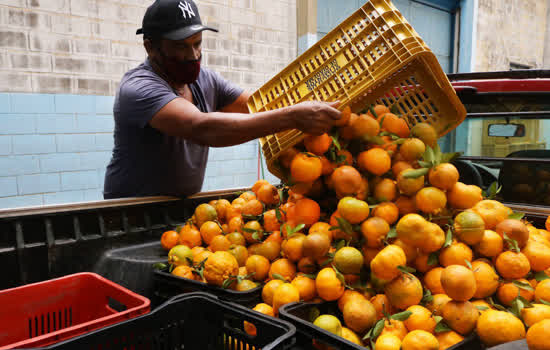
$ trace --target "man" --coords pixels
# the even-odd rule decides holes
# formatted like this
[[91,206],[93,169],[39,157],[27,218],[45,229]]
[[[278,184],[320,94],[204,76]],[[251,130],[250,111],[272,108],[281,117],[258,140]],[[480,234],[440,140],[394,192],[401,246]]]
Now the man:
[[276,110],[249,115],[246,103],[250,94],[225,80],[219,74],[200,66],[201,56],[202,30],[218,31],[202,24],[196,4],[191,0],[157,0],[146,10],[142,27],[136,34],[144,34],[144,44],[148,57],[140,66],[127,72],[122,79],[114,103],[115,128],[114,133],[115,143],[112,158],[106,170],[104,193],[106,199],[126,197],[161,195],[186,196],[200,191],[203,183],[209,147],[232,146],[287,129],[298,129],[306,133],[319,134],[327,132],[340,116],[335,103],[308,102]]

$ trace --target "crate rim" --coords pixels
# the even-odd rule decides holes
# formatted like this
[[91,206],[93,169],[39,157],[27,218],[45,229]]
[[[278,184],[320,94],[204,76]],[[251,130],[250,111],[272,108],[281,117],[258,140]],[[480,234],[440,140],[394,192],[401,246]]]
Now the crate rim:
[[[143,303],[141,305],[119,312],[93,320],[78,324],[52,332],[13,343],[4,346],[0,346],[0,350],[17,348],[22,345],[31,341],[34,343],[50,338],[59,339],[59,336],[65,334],[70,334],[69,340],[79,335],[70,335],[72,333],[77,330],[85,328],[96,323],[100,323],[116,317],[123,317],[126,319],[121,322],[127,321],[127,315],[128,315],[146,307],[148,311],[150,307],[150,301],[149,299],[107,279],[96,273],[90,272],[81,272],[79,273],[71,274],[39,282],[37,282],[0,291],[0,296],[3,294],[7,294],[16,291],[31,288],[41,285],[47,284],[70,278],[76,278],[80,277],[85,278],[92,278],[124,292],[129,296],[137,299]],[[149,314],[149,311],[140,314],[138,317]]]

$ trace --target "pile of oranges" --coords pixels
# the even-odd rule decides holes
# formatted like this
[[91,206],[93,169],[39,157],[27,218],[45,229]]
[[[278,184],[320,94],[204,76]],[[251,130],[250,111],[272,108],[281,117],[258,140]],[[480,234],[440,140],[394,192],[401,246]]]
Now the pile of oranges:
[[[537,228],[494,198],[499,191],[494,185],[486,192],[477,186],[461,183],[457,169],[450,163],[455,155],[440,153],[435,128],[422,122],[409,129],[407,123],[384,106],[378,104],[358,116],[347,109],[331,132],[320,136],[308,135],[303,142],[287,150],[279,157],[277,165],[285,176],[284,185],[278,188],[264,180],[257,181],[250,191],[240,194],[231,202],[221,199],[199,205],[185,226],[163,233],[161,243],[168,251],[172,274],[233,290],[246,291],[262,285],[262,301],[253,310],[276,317],[282,305],[300,301],[336,301],[340,312],[336,315],[323,314],[311,320],[314,324],[351,342],[376,349],[447,349],[475,331],[488,347],[526,337],[530,349],[549,349],[545,336],[550,333],[550,216],[545,229]],[[255,335],[254,325],[245,322],[245,331]]]

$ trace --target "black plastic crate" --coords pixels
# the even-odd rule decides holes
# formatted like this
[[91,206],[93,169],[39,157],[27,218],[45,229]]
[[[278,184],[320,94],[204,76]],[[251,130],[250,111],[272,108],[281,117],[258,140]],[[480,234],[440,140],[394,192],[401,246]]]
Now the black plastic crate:
[[176,295],[193,292],[207,292],[215,295],[221,300],[232,302],[249,307],[254,307],[256,304],[261,303],[262,284],[255,288],[244,292],[227,289],[193,280],[188,279],[173,275],[166,270],[155,270],[153,278],[154,282],[154,298],[155,304],[163,302]]
[[[279,318],[289,322],[296,327],[296,349],[312,349],[312,340],[326,344],[334,349],[345,350],[363,350],[366,348],[350,342],[318,327],[313,325],[313,321],[318,315],[325,314],[330,314],[334,315],[340,319],[344,325],[342,314],[339,310],[336,302],[311,303],[299,302],[284,305],[279,311]],[[477,335],[473,334],[460,342],[447,350],[484,350],[485,348]]]
[[[223,349],[232,350],[243,349],[284,350],[289,349],[294,345],[295,327],[289,323],[275,318],[266,316],[236,304],[222,302],[214,296],[206,293],[191,293],[174,297],[149,314],[142,316],[47,347],[42,349],[85,349],[90,350],[121,349],[146,350],[183,349],[195,349],[206,350]],[[253,323],[257,330],[257,335],[253,337],[244,332],[244,320]]]

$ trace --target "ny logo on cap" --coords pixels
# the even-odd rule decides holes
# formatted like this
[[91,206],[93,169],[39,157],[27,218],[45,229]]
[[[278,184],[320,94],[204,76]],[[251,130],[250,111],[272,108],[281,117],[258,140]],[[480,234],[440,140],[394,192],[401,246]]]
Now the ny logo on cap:
[[186,1],[180,1],[178,6],[182,12],[182,16],[185,18],[190,17],[188,18],[194,17],[196,16],[191,5]]

